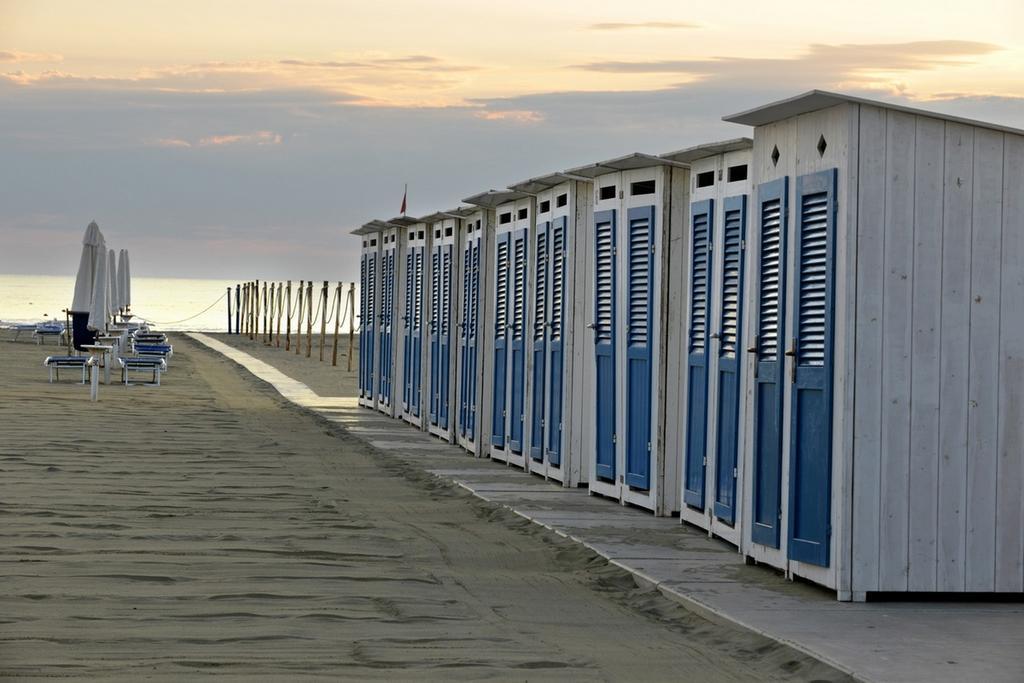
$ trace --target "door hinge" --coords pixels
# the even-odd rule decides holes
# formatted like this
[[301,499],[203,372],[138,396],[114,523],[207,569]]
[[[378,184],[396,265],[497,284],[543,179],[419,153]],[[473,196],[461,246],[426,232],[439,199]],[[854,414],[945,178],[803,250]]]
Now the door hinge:
[[612,442],[615,443],[617,442],[617,435],[618,434],[614,433],[612,435]]
[[707,463],[707,458],[705,455],[702,459],[702,465],[706,467]]
[[651,443],[649,440],[647,443],[647,451],[650,452],[651,450]]
[[738,468],[734,467],[733,472],[733,479],[738,478]]

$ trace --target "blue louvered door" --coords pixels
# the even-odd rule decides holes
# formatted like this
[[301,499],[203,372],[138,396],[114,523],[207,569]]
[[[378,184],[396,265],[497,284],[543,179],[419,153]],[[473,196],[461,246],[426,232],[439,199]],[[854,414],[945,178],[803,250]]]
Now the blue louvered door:
[[367,267],[368,255],[364,252],[361,257],[360,272],[360,324],[359,347],[360,354],[359,359],[359,371],[358,375],[360,396],[365,398],[368,392],[367,369],[367,331],[366,316],[367,312],[366,297],[368,287],[367,278]]
[[594,313],[593,327],[595,348],[596,370],[594,399],[596,408],[596,441],[595,445],[596,475],[605,480],[614,481],[616,474],[616,374],[615,367],[616,325],[616,211],[610,210],[595,212]]
[[535,233],[535,247],[534,251],[535,271],[533,304],[532,335],[531,408],[529,454],[533,460],[541,462],[544,458],[545,401],[547,391],[545,366],[546,362],[548,329],[549,263],[548,243],[550,222],[538,223]]
[[689,310],[687,348],[687,438],[685,448],[683,497],[687,505],[703,510],[705,505],[706,451],[708,376],[709,317],[711,306],[711,252],[714,221],[714,201],[710,199],[692,203],[690,216],[691,238],[691,253],[689,275]]
[[403,410],[410,413],[412,406],[412,378],[413,370],[412,366],[413,344],[412,328],[414,321],[413,311],[414,307],[414,299],[415,251],[414,247],[409,247],[406,254],[406,260],[404,280],[405,288],[404,309],[402,318],[403,324],[403,375],[402,379],[403,399]]
[[380,323],[381,327],[381,347],[380,354],[381,362],[379,395],[382,403],[390,408],[392,393],[393,328],[394,306],[394,282],[395,250],[392,246],[383,252],[382,265],[382,297]]
[[510,405],[509,448],[513,453],[520,454],[523,450],[523,434],[525,418],[525,353],[527,294],[527,236],[525,230],[516,230],[512,238],[512,253],[513,257],[511,291],[511,301],[510,367]]
[[627,215],[628,244],[626,356],[627,394],[626,413],[627,441],[625,482],[629,487],[645,490],[650,490],[652,399],[652,334],[654,287],[654,249],[655,239],[654,206],[629,208]]
[[759,185],[755,213],[756,228],[758,235],[756,313],[754,331],[756,335],[751,350],[756,356],[753,419],[754,437],[751,528],[751,537],[754,542],[775,548],[780,548],[783,389],[783,346],[785,319],[783,304],[785,300],[788,205],[788,177]]
[[721,248],[722,277],[721,277],[717,375],[718,382],[714,513],[720,519],[731,525],[735,520],[735,512],[739,426],[740,388],[739,358],[743,341],[742,316],[747,199],[745,195],[726,198],[723,203],[723,228]]
[[510,252],[511,234],[505,233],[497,236],[495,251],[495,291],[494,366],[491,437],[493,445],[504,449],[506,439],[507,389],[508,369],[507,364],[509,326],[509,286],[511,263]]
[[451,376],[450,370],[451,356],[451,338],[452,330],[451,319],[453,314],[452,299],[453,283],[452,279],[453,263],[453,245],[447,244],[441,247],[441,274],[440,278],[442,295],[440,304],[439,333],[439,363],[438,378],[439,388],[438,423],[442,429],[448,429],[450,417]]
[[550,320],[548,345],[549,351],[549,371],[547,387],[547,415],[545,423],[546,456],[549,464],[557,467],[561,465],[562,437],[563,367],[566,260],[567,255],[566,240],[567,218],[563,216],[554,219],[550,226],[549,273],[550,279],[549,316]]
[[367,372],[366,397],[373,400],[376,390],[376,361],[375,354],[377,338],[377,330],[376,319],[379,294],[378,289],[378,253],[370,253],[367,259],[367,308],[364,315],[367,332],[367,344],[366,348],[367,366]]
[[831,481],[833,348],[832,339],[833,308],[836,169],[798,177],[796,191],[796,255],[793,303],[795,336],[787,355],[792,354],[791,393],[791,425],[789,487],[789,531],[788,554],[790,559],[822,566],[829,565]]
[[412,414],[418,417],[421,411],[422,389],[422,375],[424,307],[424,270],[425,246],[420,246],[413,249],[414,253],[412,328],[411,373],[410,405]]
[[458,382],[459,399],[457,425],[459,435],[465,437],[468,432],[469,410],[469,387],[471,375],[468,368],[469,358],[469,336],[471,296],[471,287],[470,282],[473,275],[472,260],[473,244],[472,240],[467,239],[463,252],[462,265],[461,292],[462,299],[461,318],[459,325],[459,356],[460,370]]
[[480,311],[480,256],[481,244],[479,238],[473,241],[471,264],[470,295],[471,302],[469,308],[470,321],[467,335],[468,341],[467,368],[467,394],[469,398],[467,412],[467,425],[466,436],[470,439],[475,439],[476,415],[478,394],[477,375],[477,365],[478,347],[477,343]]
[[437,245],[432,248],[431,259],[431,282],[430,317],[428,322],[429,356],[429,420],[432,425],[438,425],[440,402],[440,324],[442,313],[442,301],[443,297],[442,284],[441,245]]

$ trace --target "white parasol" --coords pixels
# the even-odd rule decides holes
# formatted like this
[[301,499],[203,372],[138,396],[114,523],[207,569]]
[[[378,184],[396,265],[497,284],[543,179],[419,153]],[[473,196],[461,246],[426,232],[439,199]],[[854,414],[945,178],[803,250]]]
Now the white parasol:
[[119,254],[119,263],[118,267],[120,304],[122,311],[126,311],[130,308],[131,302],[131,287],[128,250],[122,249]]
[[100,261],[106,261],[106,250],[104,244],[104,238],[96,222],[91,222],[88,226],[83,239],[83,248],[75,286],[71,311],[80,312],[88,312],[93,298],[93,286],[96,280],[96,270]]
[[88,309],[89,317],[87,325],[89,329],[104,332],[106,328],[108,309],[108,296],[109,284],[107,258],[98,258],[92,290],[92,298]]

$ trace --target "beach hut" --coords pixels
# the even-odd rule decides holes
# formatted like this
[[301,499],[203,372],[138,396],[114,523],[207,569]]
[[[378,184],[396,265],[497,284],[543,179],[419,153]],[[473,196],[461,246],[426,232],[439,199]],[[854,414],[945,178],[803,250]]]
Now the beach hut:
[[526,318],[528,307],[527,295],[530,279],[529,246],[535,227],[534,198],[527,194],[511,190],[495,191],[491,190],[463,200],[468,204],[494,210],[495,220],[493,247],[494,280],[486,294],[493,306],[493,334],[489,344],[491,378],[487,388],[492,400],[488,421],[490,444],[490,458],[525,468],[526,452],[525,446],[526,390],[528,371]]
[[358,403],[365,407],[376,407],[378,391],[379,363],[379,313],[381,277],[380,261],[381,253],[381,233],[382,225],[376,220],[353,230],[352,234],[358,235],[361,241],[360,284],[360,308],[359,365],[358,382],[359,392]]
[[836,590],[840,599],[863,599],[874,592],[1021,592],[1024,587],[1024,509],[1022,505],[1024,428],[1024,131],[859,98],[814,91],[725,118],[753,127],[751,263],[746,319],[753,337],[746,367],[746,481],[744,551],[752,558]]
[[593,210],[591,181],[554,173],[513,184],[509,189],[534,196],[536,209],[536,225],[530,245],[531,275],[528,291],[529,316],[526,354],[530,361],[526,398],[527,407],[525,425],[528,455],[527,464],[530,471],[568,486],[577,486],[588,481],[588,462],[583,455],[581,418],[585,401],[581,391],[584,373],[591,368],[583,362],[583,333],[588,318],[584,298],[587,255],[583,226],[589,225]]
[[405,253],[405,233],[397,225],[376,220],[364,225],[369,230],[374,230],[380,242],[380,298],[376,323],[378,332],[378,380],[376,384],[376,409],[395,418],[397,404],[395,379],[400,371],[400,346],[396,341],[398,334],[398,313],[401,309],[403,293],[399,283],[398,270]]
[[691,147],[661,157],[690,165],[690,205],[687,214],[689,257],[682,268],[673,270],[672,277],[680,279],[685,298],[684,331],[681,348],[671,350],[685,360],[679,365],[682,380],[672,387],[666,429],[666,447],[682,454],[682,493],[681,518],[739,546],[742,525],[737,522],[742,512],[737,492],[742,490],[744,471],[740,457],[744,432],[743,372],[749,333],[744,323],[749,255],[747,240],[752,139],[741,138]]
[[457,289],[457,309],[456,402],[455,420],[456,440],[461,446],[474,455],[481,456],[480,416],[485,415],[485,405],[489,405],[484,387],[485,377],[483,353],[486,326],[484,321],[488,312],[488,299],[483,295],[490,272],[490,254],[488,249],[493,233],[493,211],[478,207],[462,207],[448,213],[458,218],[457,229],[460,233],[461,261]]
[[420,428],[425,428],[427,405],[424,379],[427,368],[425,356],[428,347],[425,336],[428,311],[426,307],[429,293],[428,266],[428,246],[432,239],[427,224],[418,218],[400,216],[387,221],[404,234],[405,252],[403,261],[398,269],[397,283],[402,290],[399,326],[401,332],[400,347],[396,352],[401,354],[401,358],[397,363],[396,379],[401,391],[401,405],[397,412],[402,419]]
[[458,304],[458,292],[456,285],[461,279],[460,258],[462,232],[460,228],[461,220],[458,216],[445,212],[437,212],[421,219],[427,226],[432,235],[427,276],[429,283],[427,302],[427,347],[425,357],[427,381],[427,427],[429,432],[449,442],[455,442],[455,411],[457,383],[453,378],[457,369],[456,331]]
[[679,353],[667,353],[669,348],[677,348],[684,306],[679,279],[667,277],[670,264],[684,263],[686,239],[684,216],[689,207],[689,169],[685,164],[644,154],[634,154],[569,170],[567,174],[592,179],[593,216],[586,227],[588,238],[587,286],[590,300],[583,303],[591,312],[586,335],[588,348],[583,362],[589,366],[580,395],[588,402],[582,414],[584,452],[589,456],[589,491],[665,515],[679,510],[679,452],[665,448],[666,393],[678,380]]

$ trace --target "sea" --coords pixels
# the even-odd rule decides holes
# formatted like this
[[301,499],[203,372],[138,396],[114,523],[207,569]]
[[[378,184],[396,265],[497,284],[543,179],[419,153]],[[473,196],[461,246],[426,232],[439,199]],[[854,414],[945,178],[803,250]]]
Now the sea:
[[[133,277],[131,312],[162,330],[177,331],[226,332],[228,321],[226,291],[230,285],[233,292],[236,281],[201,279]],[[54,319],[64,321],[64,310],[71,305],[75,282],[74,276],[0,275],[0,323],[32,323]]]

